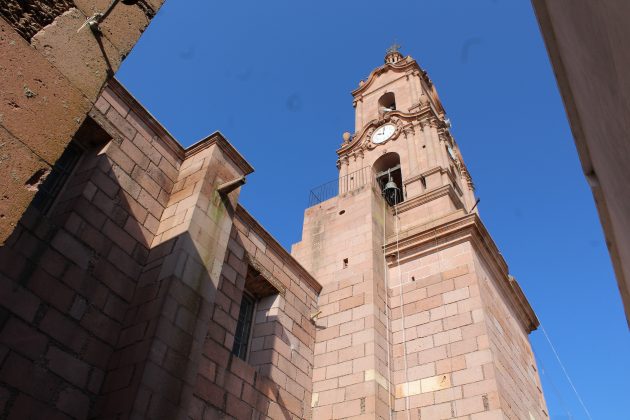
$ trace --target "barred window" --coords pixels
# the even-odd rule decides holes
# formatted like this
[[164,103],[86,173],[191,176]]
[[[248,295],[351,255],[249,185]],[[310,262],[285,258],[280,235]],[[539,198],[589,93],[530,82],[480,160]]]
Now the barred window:
[[255,307],[255,299],[245,292],[242,297],[239,314],[234,340],[232,354],[244,360],[246,359],[247,355],[249,340],[252,327],[253,316]]

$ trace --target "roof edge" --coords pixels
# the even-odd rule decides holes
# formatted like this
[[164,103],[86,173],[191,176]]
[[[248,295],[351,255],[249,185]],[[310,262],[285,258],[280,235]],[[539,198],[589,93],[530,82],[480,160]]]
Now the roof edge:
[[322,286],[297,260],[283,247],[279,243],[239,202],[236,208],[235,215],[242,219],[253,231],[263,239],[274,251],[278,253],[284,262],[297,271],[301,278],[319,294],[322,290]]
[[109,88],[153,131],[163,140],[167,147],[183,160],[215,144],[247,175],[254,172],[254,168],[247,161],[226,138],[220,131],[216,131],[207,136],[188,147],[184,147],[138,100],[137,100],[117,78],[113,77],[107,81],[105,86]]
[[250,174],[255,171],[252,165],[247,161],[227,139],[220,131],[216,131],[186,148],[184,152],[184,157],[187,158],[198,153],[207,148],[215,144],[243,171],[244,175]]
[[359,95],[369,87],[374,81],[378,75],[388,70],[393,70],[399,72],[405,71],[410,68],[415,67],[421,72],[423,71],[415,59],[408,55],[403,59],[396,63],[386,63],[378,67],[371,71],[367,78],[365,82],[357,88],[352,91],[351,93],[354,98]]
[[131,110],[135,112],[150,129],[160,136],[167,146],[181,158],[183,159],[185,155],[185,149],[177,139],[130,93],[130,92],[117,78],[113,77],[107,81],[105,86],[110,88]]

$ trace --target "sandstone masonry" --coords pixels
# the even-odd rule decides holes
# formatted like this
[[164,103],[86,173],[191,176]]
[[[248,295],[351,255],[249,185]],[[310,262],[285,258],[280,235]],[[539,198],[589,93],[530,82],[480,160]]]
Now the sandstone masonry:
[[467,170],[433,83],[415,61],[392,48],[385,57],[385,64],[372,72],[353,93],[356,119],[355,134],[346,133],[338,153],[339,180],[336,197],[325,196],[319,189],[312,192],[316,202],[305,213],[302,241],[294,245],[292,253],[322,284],[314,354],[312,418],[395,419],[548,419],[534,357],[527,336],[539,323],[478,215],[472,179]]
[[[28,207],[0,248],[0,417],[60,419],[112,418],[201,419],[376,419],[547,420],[546,407],[528,335],[539,323],[476,211],[473,185],[432,82],[415,61],[393,49],[353,94],[356,111],[356,133],[346,135],[338,153],[339,178],[330,197],[316,190],[313,205],[306,210],[302,238],[290,254],[238,203],[240,189],[253,168],[218,131],[185,149],[113,78],[85,105],[86,113],[67,146],[60,143],[47,178],[30,185]],[[75,88],[87,95],[93,84]],[[71,9],[58,15],[69,19]]]
[[[185,150],[115,81],[111,80],[73,140],[83,149],[83,156],[53,206],[45,213],[31,205],[0,253],[2,322],[0,379],[3,398],[0,410],[7,418],[218,418],[222,415],[235,418],[309,418],[315,325],[310,321],[321,286],[237,203],[238,189],[222,195],[216,187],[250,173],[253,169],[218,132]],[[248,362],[231,354],[242,295],[248,288],[257,301]]]

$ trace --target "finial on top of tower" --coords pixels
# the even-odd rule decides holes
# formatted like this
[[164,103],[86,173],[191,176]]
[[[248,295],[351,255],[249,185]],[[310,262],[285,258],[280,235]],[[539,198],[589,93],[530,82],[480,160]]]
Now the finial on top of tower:
[[386,53],[385,60],[384,58],[385,63],[393,64],[401,60],[402,60],[403,57],[399,50],[401,46],[395,42],[388,49],[387,47]]
[[399,52],[399,50],[401,46],[395,42],[391,46],[387,48],[386,52],[387,54],[392,53]]

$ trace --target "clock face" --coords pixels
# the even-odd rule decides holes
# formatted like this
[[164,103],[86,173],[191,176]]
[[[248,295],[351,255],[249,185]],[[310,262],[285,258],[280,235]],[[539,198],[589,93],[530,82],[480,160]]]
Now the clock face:
[[373,143],[378,144],[382,143],[389,139],[396,131],[396,127],[392,124],[385,124],[375,130],[371,138]]

